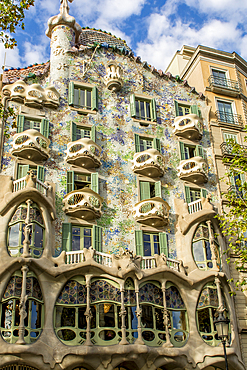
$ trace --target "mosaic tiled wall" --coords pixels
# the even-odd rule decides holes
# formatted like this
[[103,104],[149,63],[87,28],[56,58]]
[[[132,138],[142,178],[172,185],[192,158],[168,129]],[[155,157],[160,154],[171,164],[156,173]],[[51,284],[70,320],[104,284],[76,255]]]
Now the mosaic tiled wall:
[[[99,92],[99,111],[95,114],[82,115],[70,109],[66,100],[66,96],[62,96],[60,106],[57,111],[45,110],[46,116],[50,121],[50,158],[44,163],[45,169],[45,180],[54,182],[56,186],[56,200],[57,218],[55,222],[56,242],[56,255],[61,251],[61,240],[62,222],[67,221],[67,217],[62,209],[62,200],[66,193],[66,173],[71,167],[64,161],[67,144],[70,140],[70,125],[71,121],[83,124],[88,123],[96,126],[97,134],[97,143],[102,149],[102,166],[98,169],[100,194],[104,199],[102,217],[97,220],[97,224],[103,227],[103,251],[113,253],[122,247],[135,251],[135,244],[134,231],[140,229],[140,225],[135,222],[132,214],[133,206],[138,202],[137,177],[131,169],[133,156],[135,152],[134,139],[134,132],[143,135],[153,135],[161,140],[162,153],[166,159],[165,175],[161,178],[162,186],[162,198],[167,201],[171,208],[168,226],[164,229],[169,235],[169,252],[171,257],[176,257],[174,198],[184,198],[184,188],[183,183],[177,176],[176,169],[179,163],[179,149],[178,138],[174,135],[172,126],[175,114],[174,99],[199,105],[203,113],[204,123],[204,136],[200,143],[206,151],[209,168],[209,180],[206,187],[212,195],[212,202],[217,201],[216,190],[216,181],[205,111],[205,102],[179,82],[162,78],[145,69],[141,64],[137,64],[134,59],[100,47],[95,55],[88,71],[82,79],[84,61],[89,62],[92,55],[91,49],[76,54],[68,53],[69,74],[71,80],[91,83],[97,85]],[[146,94],[156,99],[157,109],[157,123],[145,127],[132,120],[130,114],[129,97],[131,93],[139,93]],[[115,60],[123,69],[123,89],[118,93],[111,93],[104,84],[105,66],[109,60]],[[2,174],[14,176],[15,161],[10,154],[11,142],[16,131],[12,122],[8,122],[5,133],[4,146],[4,154],[2,164]],[[50,81],[58,90],[61,85],[68,87],[68,78],[59,81]],[[48,84],[49,79],[39,81],[44,87]],[[17,112],[19,107],[13,103]],[[29,83],[34,82],[29,78]]]

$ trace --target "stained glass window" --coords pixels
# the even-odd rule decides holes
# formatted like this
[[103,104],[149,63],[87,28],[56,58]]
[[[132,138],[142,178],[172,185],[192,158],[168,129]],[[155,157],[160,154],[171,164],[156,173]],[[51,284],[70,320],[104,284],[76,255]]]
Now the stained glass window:
[[[10,256],[17,257],[22,255],[23,251],[23,244],[25,237],[25,222],[27,215],[27,204],[23,203],[16,210],[9,223],[8,236],[8,251]],[[44,222],[40,210],[36,204],[32,203],[30,206],[29,231],[29,252],[32,257],[37,258],[41,257],[43,252],[44,236]]]

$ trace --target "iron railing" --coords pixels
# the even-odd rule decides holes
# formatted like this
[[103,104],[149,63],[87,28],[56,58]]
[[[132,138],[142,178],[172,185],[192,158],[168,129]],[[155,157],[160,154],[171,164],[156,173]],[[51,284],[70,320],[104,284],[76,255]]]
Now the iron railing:
[[[239,153],[233,153],[233,148],[232,144],[225,142],[224,142],[220,145],[221,151],[223,156],[233,155],[237,155]],[[246,157],[247,155],[247,146],[243,145],[241,145],[237,144],[241,147],[241,154],[243,149],[244,150],[246,151]]]
[[216,111],[216,116],[217,122],[221,122],[228,123],[232,124],[243,125],[243,123],[242,116],[240,115],[231,113],[227,113],[223,111]]
[[211,75],[208,79],[209,85],[210,87],[215,86],[223,88],[225,88],[237,91],[237,92],[241,91],[239,89],[239,85],[237,81],[229,79],[227,79],[223,77],[218,77]]

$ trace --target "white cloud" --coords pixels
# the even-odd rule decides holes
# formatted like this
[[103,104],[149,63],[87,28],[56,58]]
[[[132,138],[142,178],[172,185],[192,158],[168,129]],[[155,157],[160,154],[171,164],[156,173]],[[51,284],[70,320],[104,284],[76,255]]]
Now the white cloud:
[[39,44],[32,44],[32,43],[28,41],[24,42],[24,52],[22,57],[22,61],[24,65],[27,65],[37,63],[41,63],[49,59],[49,55],[47,53],[47,47],[49,46],[50,40],[45,36],[39,38]]

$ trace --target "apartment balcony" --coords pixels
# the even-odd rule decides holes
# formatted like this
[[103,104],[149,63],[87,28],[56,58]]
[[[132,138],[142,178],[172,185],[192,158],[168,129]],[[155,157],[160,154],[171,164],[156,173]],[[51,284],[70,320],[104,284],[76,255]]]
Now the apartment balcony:
[[[223,158],[224,157],[232,157],[236,155],[238,153],[233,153],[233,151],[232,144],[224,142],[220,145],[220,146]],[[247,152],[247,146],[243,145],[240,145],[238,144],[241,149],[241,151],[243,150]]]
[[30,129],[19,133],[15,134],[13,138],[11,153],[12,155],[34,161],[45,161],[49,157],[49,153],[50,149],[49,148],[50,140],[42,135],[40,132],[34,129]]
[[157,227],[161,227],[167,225],[169,220],[169,213],[170,207],[166,201],[159,197],[155,197],[150,199],[144,200],[136,204],[133,211],[135,220],[140,223],[146,225]]
[[87,138],[83,138],[76,141],[68,143],[66,154],[67,154],[65,160],[66,158],[67,163],[75,165],[80,167],[87,168],[97,168],[101,165],[100,158],[101,148],[92,140]]
[[139,152],[134,154],[133,163],[132,169],[134,173],[140,174],[146,176],[152,177],[154,178],[163,176],[164,172],[165,160],[163,156],[158,150],[154,149],[149,149],[142,152]]
[[65,213],[71,216],[81,218],[87,220],[94,220],[101,217],[101,210],[103,199],[99,194],[88,188],[82,188],[84,189],[75,190],[67,194],[63,200],[64,205],[63,209]]
[[27,187],[32,187],[36,189],[43,195],[47,198],[48,194],[49,186],[45,184],[34,176],[31,175],[33,174],[28,174],[28,175],[22,178],[13,181],[13,193],[17,192],[26,188]]
[[233,96],[235,97],[239,95],[240,91],[238,82],[234,80],[223,78],[225,77],[218,77],[211,75],[208,79],[210,90],[215,93],[224,95]]
[[203,122],[201,118],[200,118],[195,114],[190,114],[183,116],[179,116],[174,119],[174,125],[173,123],[174,128],[173,133],[178,136],[181,137],[192,140],[200,140],[202,136],[203,132]]
[[225,123],[237,125],[241,125],[242,127],[243,123],[242,116],[237,114],[228,113],[221,111],[216,111],[216,119],[218,123]]
[[181,180],[196,183],[203,183],[207,182],[208,178],[207,173],[207,163],[202,157],[198,156],[189,159],[183,160],[180,163],[180,164],[177,169],[178,171],[178,176]]

